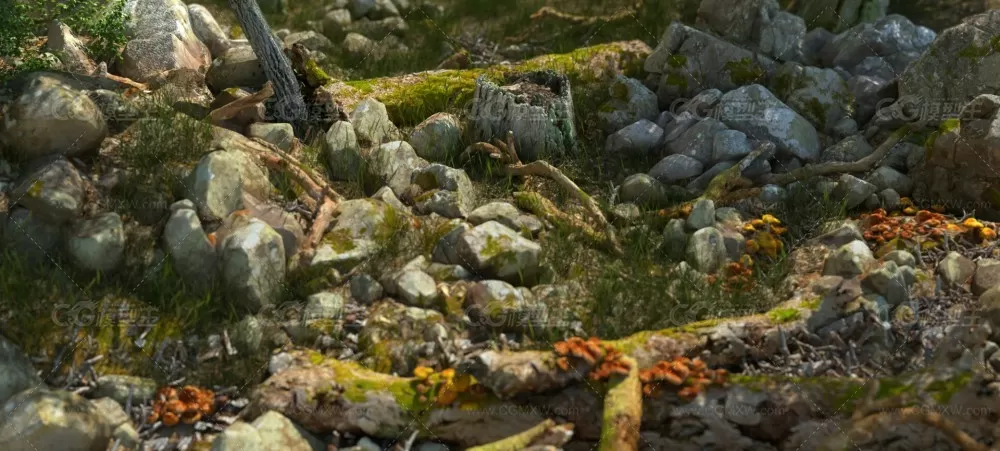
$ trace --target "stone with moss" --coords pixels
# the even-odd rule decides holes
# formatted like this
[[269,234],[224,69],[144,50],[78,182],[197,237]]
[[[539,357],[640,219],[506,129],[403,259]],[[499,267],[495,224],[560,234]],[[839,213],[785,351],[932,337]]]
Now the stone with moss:
[[487,277],[491,277],[519,284],[529,282],[537,276],[539,271],[539,259],[541,248],[538,244],[521,236],[516,232],[494,221],[490,221],[472,228],[461,235],[457,242],[457,251],[460,261],[470,269]]

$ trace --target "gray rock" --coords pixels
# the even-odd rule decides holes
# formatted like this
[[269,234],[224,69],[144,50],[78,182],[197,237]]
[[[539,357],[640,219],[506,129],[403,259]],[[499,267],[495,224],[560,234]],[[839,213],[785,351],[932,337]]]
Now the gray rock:
[[350,11],[343,8],[330,10],[324,17],[322,23],[323,32],[325,36],[334,41],[342,41],[349,31],[352,20]]
[[775,155],[776,151],[776,147],[773,143],[765,141],[761,143],[748,155],[739,161],[741,176],[752,180],[771,172],[771,166],[770,161]]
[[261,88],[267,81],[266,74],[251,47],[247,46],[234,46],[224,52],[221,57],[215,59],[206,74],[206,82],[208,86],[217,91],[238,87],[244,87],[255,90]]
[[970,259],[956,252],[952,251],[945,256],[938,264],[936,271],[947,285],[962,285],[969,281],[973,276],[976,270],[976,264]]
[[56,225],[75,219],[82,214],[84,200],[85,182],[81,173],[75,166],[63,157],[48,157],[34,163],[16,183],[11,193],[11,199],[16,203],[27,208],[41,219]]
[[901,197],[894,189],[886,189],[878,193],[878,195],[881,201],[881,207],[890,212],[898,210],[901,206]]
[[696,193],[700,193],[704,191],[715,177],[724,171],[736,165],[738,163],[731,161],[724,161],[716,164],[707,169],[688,184],[686,188],[691,191]]
[[53,225],[39,217],[28,209],[22,208],[14,208],[6,219],[2,238],[5,249],[16,255],[26,263],[37,264],[51,261],[57,254],[57,247],[61,240],[61,230],[59,226]]
[[49,24],[46,45],[47,50],[57,57],[68,72],[88,75],[93,74],[97,67],[88,55],[86,46],[73,33],[68,26],[58,20],[55,20]]
[[740,159],[749,154],[752,150],[745,134],[736,130],[721,130],[714,135],[713,140],[713,149],[712,160],[718,162],[736,160]]
[[350,0],[348,3],[347,8],[351,13],[352,19],[355,20],[359,19],[365,16],[376,7],[376,0]]
[[466,310],[471,320],[480,325],[498,329],[514,330],[529,328],[533,325],[544,324],[547,317],[547,310],[544,305],[537,302],[531,291],[517,288],[506,282],[498,280],[486,280],[471,285],[468,289],[465,301]]
[[786,199],[788,194],[786,189],[777,185],[765,185],[762,189],[759,197],[762,202],[766,204],[778,204],[782,202]]
[[689,237],[685,229],[685,220],[675,218],[669,221],[663,232],[663,248],[670,257],[679,258],[685,254]]
[[428,165],[414,170],[411,177],[411,183],[418,185],[424,190],[440,189],[457,192],[461,193],[470,199],[474,199],[474,188],[470,179],[465,171],[461,169],[457,169],[437,163],[433,163]]
[[703,119],[708,117],[708,116],[721,99],[723,92],[717,89],[712,88],[703,91],[699,93],[691,99],[683,103],[676,113],[679,114],[688,113],[698,119]]
[[38,377],[30,360],[20,347],[0,335],[0,405],[6,403],[8,399],[23,391],[43,386],[43,381]]
[[881,200],[878,194],[872,194],[866,199],[862,205],[865,210],[873,210],[881,207]]
[[0,410],[5,419],[4,428],[0,429],[0,443],[5,443],[5,450],[30,451],[46,449],[55,449],[71,451],[90,451],[107,448],[111,440],[113,429],[99,409],[85,398],[72,392],[51,390],[33,387],[16,394],[5,403]]
[[846,81],[835,70],[804,66],[793,63],[788,63],[780,67],[775,74],[772,83],[776,95],[795,111],[810,121],[818,130],[829,134],[840,119],[850,117],[853,112],[853,106],[850,90]]
[[686,228],[693,231],[712,226],[716,223],[714,202],[709,199],[701,199],[696,202],[686,220]]
[[888,304],[895,306],[908,302],[910,298],[909,293],[908,285],[900,269],[894,261],[886,261],[880,268],[868,274],[862,281],[862,286],[867,289],[884,297]]
[[709,117],[700,121],[689,128],[678,138],[667,143],[667,148],[670,153],[679,155],[683,155],[694,158],[703,164],[713,164],[715,136],[720,132],[726,130],[726,126],[715,118]]
[[885,80],[863,75],[853,77],[848,80],[848,86],[854,100],[854,104],[855,118],[859,124],[867,124],[875,115],[878,108],[884,106],[882,103],[883,99],[881,93],[888,83]]
[[847,220],[836,222],[826,224],[820,229],[821,235],[816,238],[817,242],[831,248],[839,248],[855,241],[863,241],[863,235],[858,225],[854,221]]
[[692,234],[689,240],[686,251],[686,261],[694,269],[699,272],[706,274],[714,273],[721,269],[726,262],[727,258],[727,252],[723,235],[719,230],[713,227],[707,227],[699,230]]
[[901,267],[916,267],[916,259],[912,254],[904,250],[896,250],[891,252],[890,252],[883,257],[883,260],[887,262],[892,262]]
[[709,29],[731,42],[742,43],[750,42],[754,36],[766,22],[780,11],[780,7],[777,1],[773,0],[706,0],[701,3],[697,13],[698,20],[707,25]]
[[[703,118],[695,116],[692,112],[683,112],[675,116],[672,112],[665,111],[666,118],[663,116],[659,117],[657,123],[664,131],[663,141],[668,143],[678,139],[690,128],[694,125],[700,122]],[[671,118],[668,122],[666,119]]]
[[716,221],[726,226],[735,227],[740,226],[743,221],[740,211],[732,207],[715,208]]
[[223,280],[228,292],[239,306],[251,312],[256,312],[279,301],[283,293],[286,265],[282,236],[264,222],[256,219],[250,219],[245,226],[231,233],[220,245],[220,256]]
[[232,43],[214,17],[204,6],[197,4],[188,4],[188,11],[192,30],[198,39],[204,43],[208,48],[212,57],[215,58],[221,57],[228,49],[232,47]]
[[978,260],[976,269],[971,286],[973,294],[980,295],[989,289],[994,287],[1000,285],[1000,260],[986,258]]
[[249,126],[247,136],[251,138],[258,138],[268,142],[285,151],[289,151],[295,137],[292,125],[288,123],[254,123]]
[[396,17],[400,16],[400,12],[392,0],[376,0],[376,5],[366,16],[374,20],[378,20],[390,17]]
[[259,351],[264,341],[266,330],[265,326],[269,322],[280,319],[272,316],[263,314],[259,315],[246,315],[232,327],[231,342],[238,352],[244,354],[253,355]]
[[739,261],[742,256],[746,253],[746,239],[742,233],[737,229],[730,227],[720,227],[719,229],[722,234],[728,261]]
[[879,190],[891,189],[903,196],[909,196],[913,190],[913,182],[909,177],[890,167],[886,166],[881,166],[874,171],[867,177],[867,181],[875,186]]
[[385,142],[398,140],[401,135],[395,125],[390,120],[385,105],[370,96],[358,103],[350,114],[350,118],[355,130],[358,140],[364,145],[373,145],[377,146]]
[[359,303],[363,305],[369,305],[382,298],[383,292],[383,287],[375,278],[365,273],[361,273],[351,278],[350,282],[350,286],[352,297]]
[[138,433],[132,425],[129,416],[125,412],[120,404],[109,398],[93,399],[91,402],[112,430],[112,440],[117,441],[120,446],[133,449],[139,449],[141,440]]
[[868,76],[884,80],[894,80],[898,75],[892,66],[884,58],[876,56],[872,56],[864,59],[850,70],[851,74],[855,76]]
[[650,169],[649,175],[656,180],[662,183],[674,183],[695,177],[703,173],[704,167],[702,163],[696,159],[687,155],[673,154],[664,158]]
[[663,130],[654,123],[646,119],[642,119],[608,136],[605,143],[605,151],[610,155],[617,155],[629,157],[634,156],[645,156],[651,153],[655,146],[660,143],[663,137]]
[[824,264],[822,275],[833,275],[848,278],[862,274],[876,263],[872,253],[864,241],[856,240],[840,247],[829,255]]
[[530,282],[539,272],[539,256],[542,248],[536,243],[522,237],[512,230],[493,220],[476,226],[462,234],[457,241],[458,263],[487,277],[510,281],[512,283],[521,283]]
[[822,162],[855,162],[873,153],[874,150],[864,137],[858,134],[846,138],[834,145],[824,150],[821,159]]
[[858,24],[834,38],[822,52],[824,56],[824,64],[829,67],[854,68],[867,58],[874,56],[882,57],[889,61],[896,73],[901,73],[909,63],[919,58],[921,53],[927,50],[930,44],[926,39],[934,35],[921,30],[906,18],[897,14],[892,14],[871,22]]
[[409,212],[409,208],[400,201],[389,187],[385,186],[376,191],[376,193],[371,196],[372,198],[383,202],[398,211],[398,212],[405,213]]
[[779,11],[772,16],[769,21],[762,26],[759,32],[758,48],[761,52],[778,60],[785,61],[801,61],[803,57],[803,50],[802,45],[807,31],[806,22],[799,16],[783,11]]
[[[295,451],[314,451],[324,449],[324,444],[307,431],[276,411],[268,411],[254,420],[251,424],[256,430],[261,440],[261,449],[267,449]],[[231,448],[235,451],[241,448]]]
[[454,220],[447,225],[452,227],[450,231],[443,235],[435,245],[432,255],[432,261],[437,263],[462,265],[466,267],[470,266],[457,251],[458,244],[462,236],[473,227],[460,220]]
[[641,120],[653,121],[659,114],[657,95],[638,80],[618,75],[615,80],[608,88],[611,99],[599,108],[597,115],[601,127],[607,133],[613,133]]
[[124,13],[128,19],[126,23],[126,35],[130,38],[122,53],[122,58],[117,67],[122,75],[139,82],[146,82],[163,72],[176,69],[202,69],[211,63],[211,54],[207,46],[199,40],[192,28],[188,9],[181,0],[132,0],[125,3]]
[[307,299],[303,315],[305,320],[320,319],[331,319],[340,318],[345,300],[341,293],[336,291],[324,291],[310,295]]
[[27,81],[15,98],[10,100],[0,107],[0,142],[8,147],[9,153],[2,154],[7,158],[27,160],[53,154],[76,156],[96,150],[109,132],[103,116],[95,103],[84,93],[74,90],[56,78],[43,72],[29,74]]
[[97,385],[93,393],[95,397],[112,399],[121,405],[126,405],[131,394],[132,402],[136,405],[152,400],[158,387],[157,382],[153,379],[127,375],[102,375],[96,380]]
[[218,150],[205,155],[188,175],[184,181],[185,197],[197,204],[199,216],[209,221],[220,221],[233,212],[244,208],[243,192],[255,186],[269,186],[270,184],[264,171],[247,154],[237,150]]
[[736,89],[725,94],[717,107],[721,121],[730,128],[744,132],[748,137],[761,140],[770,140],[776,144],[778,151],[788,156],[794,156],[808,162],[817,160],[820,154],[819,139],[815,128],[803,117],[783,103],[763,86],[754,84]]
[[715,88],[724,92],[732,90],[742,85],[762,82],[774,67],[774,62],[764,55],[760,55],[707,33],[674,21],[664,33],[653,52],[644,62],[644,69],[648,72],[661,75],[658,94],[661,106],[669,105],[674,98],[689,98],[708,88]]
[[263,449],[263,442],[259,432],[254,427],[247,423],[241,421],[237,421],[224,429],[212,442],[212,451],[236,451],[254,449]]
[[409,136],[409,142],[419,157],[434,162],[447,162],[457,157],[460,151],[461,139],[461,128],[457,118],[449,113],[438,113],[431,116],[416,126]]
[[859,129],[858,124],[852,117],[841,117],[833,126],[830,131],[831,136],[835,139],[843,139],[849,136],[851,136],[857,133]]
[[470,213],[469,206],[471,202],[466,201],[464,196],[457,192],[435,189],[431,191],[423,193],[415,199],[417,211],[422,214],[436,214],[446,218],[464,218]]
[[[399,38],[404,37],[409,29],[407,22],[402,17],[389,17],[378,20],[371,20],[367,18],[363,18],[354,22],[349,26],[350,34],[358,34],[373,41],[376,46],[388,49],[400,49],[405,48]],[[376,53],[381,53],[376,49]]]
[[387,186],[399,197],[405,192],[412,182],[412,176],[413,172],[429,165],[427,161],[417,155],[412,147],[404,141],[395,141],[383,144],[374,150],[371,156],[371,165],[375,173],[379,175]]
[[432,263],[423,271],[425,272],[433,277],[436,282],[453,282],[463,280],[472,280],[475,276],[465,268],[459,265],[449,265],[437,263]]
[[181,201],[174,203],[171,207],[172,212],[164,228],[163,236],[167,252],[173,264],[172,266],[181,278],[193,286],[204,288],[211,286],[217,272],[217,260],[215,247],[210,243],[191,201]]
[[632,203],[639,205],[654,206],[666,205],[669,201],[667,191],[664,184],[648,174],[639,173],[631,175],[625,179],[619,189],[618,196],[621,202]]
[[307,49],[314,52],[327,53],[336,49],[335,45],[325,36],[315,31],[302,31],[291,33],[282,40],[286,48],[290,48],[297,44],[301,44]]
[[544,226],[539,219],[532,215],[523,213],[511,204],[504,202],[491,202],[476,209],[468,215],[468,221],[475,226],[490,221],[495,221],[516,231],[526,232],[530,235],[534,235],[541,231]]
[[393,280],[394,290],[402,299],[403,302],[409,305],[425,308],[431,308],[435,307],[438,300],[438,294],[435,280],[429,275],[422,271],[413,270],[411,271],[405,271]]
[[820,66],[820,52],[836,35],[823,27],[818,27],[811,30],[804,36],[802,44],[803,63],[810,66]]
[[77,222],[67,237],[67,252],[78,268],[88,271],[100,271],[104,272],[113,271],[121,264],[125,248],[125,238],[122,221],[119,215],[113,212],[108,212]]
[[876,186],[868,182],[848,174],[844,174],[838,179],[838,183],[832,194],[833,198],[838,199],[844,199],[846,204],[846,208],[851,209],[855,208],[865,202],[870,196],[879,190]]
[[336,179],[354,181],[361,178],[364,161],[362,157],[353,125],[345,121],[338,121],[333,123],[324,136],[322,148],[332,176]]

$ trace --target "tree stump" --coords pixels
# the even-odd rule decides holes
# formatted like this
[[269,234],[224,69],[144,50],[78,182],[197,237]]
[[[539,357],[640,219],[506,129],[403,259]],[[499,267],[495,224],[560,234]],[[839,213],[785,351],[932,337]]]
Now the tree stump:
[[537,71],[509,75],[504,78],[503,87],[483,76],[478,77],[471,107],[470,118],[474,141],[490,142],[494,139],[503,139],[509,131],[513,131],[519,156],[522,161],[532,161],[566,153],[575,153],[577,149],[577,134],[575,128],[575,116],[569,80],[565,75],[551,71]]

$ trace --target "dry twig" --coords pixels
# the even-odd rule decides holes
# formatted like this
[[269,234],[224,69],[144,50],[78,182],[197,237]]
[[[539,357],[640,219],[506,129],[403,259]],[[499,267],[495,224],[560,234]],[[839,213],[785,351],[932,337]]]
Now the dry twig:
[[262,89],[251,95],[237,99],[213,111],[208,115],[213,125],[219,125],[224,121],[235,117],[243,110],[254,107],[274,95],[274,90],[271,82],[267,82]]

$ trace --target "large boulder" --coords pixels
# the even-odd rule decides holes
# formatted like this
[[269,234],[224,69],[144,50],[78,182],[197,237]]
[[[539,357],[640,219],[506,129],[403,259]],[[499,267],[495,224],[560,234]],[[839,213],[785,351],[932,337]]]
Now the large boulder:
[[5,450],[16,451],[33,451],[47,449],[73,451],[94,451],[108,449],[111,440],[113,429],[103,414],[93,403],[79,395],[66,391],[32,387],[19,393],[7,401],[0,409],[0,413],[5,421],[0,431],[0,442]]
[[31,361],[17,345],[0,335],[0,406],[14,395],[28,389],[41,387],[43,383],[41,379],[36,373]]
[[717,117],[728,127],[742,132],[751,138],[773,142],[780,154],[797,158],[809,162],[817,160],[820,155],[820,145],[817,131],[809,121],[780,100],[766,88],[757,83],[730,91],[725,94],[716,109]]
[[1,155],[8,158],[25,160],[53,154],[74,156],[96,150],[109,132],[103,114],[96,104],[84,93],[75,90],[58,79],[45,73],[35,73],[28,76],[15,99],[0,107],[0,140],[10,152]]
[[187,7],[182,0],[127,0],[125,8],[128,19],[126,33],[130,40],[124,48],[121,61],[118,68],[122,75],[140,82],[149,81],[161,73],[176,69],[201,69],[211,64],[211,53],[207,46],[199,40],[192,27]]
[[724,91],[729,91],[741,86],[759,83],[766,83],[769,75],[775,68],[775,62],[768,58],[704,32],[674,21],[667,29],[653,53],[646,60],[643,67],[646,71],[661,77],[658,93],[660,106],[670,105],[674,100],[691,97],[708,88],[714,88]]

